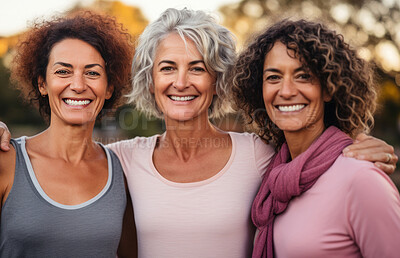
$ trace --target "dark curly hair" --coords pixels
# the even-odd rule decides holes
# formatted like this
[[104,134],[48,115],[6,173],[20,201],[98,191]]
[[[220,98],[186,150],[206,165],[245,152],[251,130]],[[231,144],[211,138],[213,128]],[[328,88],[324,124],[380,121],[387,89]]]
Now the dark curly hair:
[[51,113],[48,96],[41,96],[38,85],[38,78],[46,78],[46,69],[48,64],[50,52],[55,44],[65,39],[79,39],[91,45],[100,53],[106,64],[106,71],[109,85],[113,85],[114,89],[112,97],[106,101],[102,109],[109,109],[114,108],[121,104],[122,98],[130,89],[130,79],[131,73],[130,69],[133,56],[134,49],[130,34],[123,28],[122,24],[116,22],[115,18],[110,16],[89,11],[80,11],[61,17],[56,17],[47,21],[36,22],[29,31],[24,34],[20,40],[16,48],[16,54],[13,59],[11,65],[11,79],[16,83],[16,88],[20,90],[27,101],[33,104],[38,105],[39,111],[43,118],[49,119]]
[[283,133],[271,120],[266,112],[262,94],[263,80],[263,68],[265,58],[276,42],[282,42],[306,68],[316,76],[321,84],[322,90],[326,90],[332,97],[332,101],[325,103],[324,122],[326,127],[333,125],[351,136],[363,131],[368,132],[373,125],[374,121],[373,114],[376,108],[376,86],[373,77],[374,72],[372,66],[364,60],[357,56],[356,51],[350,48],[348,44],[344,42],[343,36],[327,28],[323,24],[302,20],[293,21],[286,19],[276,23],[254,39],[240,55],[231,75],[237,108],[242,109],[247,122],[253,125],[258,133],[267,143],[271,142],[276,144],[278,150],[285,140]]

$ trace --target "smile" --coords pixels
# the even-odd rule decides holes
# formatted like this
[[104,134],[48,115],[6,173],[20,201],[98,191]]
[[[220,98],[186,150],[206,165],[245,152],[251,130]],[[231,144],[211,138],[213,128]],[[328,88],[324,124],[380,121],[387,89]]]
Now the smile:
[[82,106],[87,105],[92,101],[88,100],[77,100],[67,99],[63,99],[63,100],[67,105],[76,106]]
[[297,105],[292,105],[282,106],[278,106],[276,107],[280,110],[278,111],[287,112],[291,112],[298,111],[304,108],[306,106],[303,104],[299,104]]
[[177,96],[172,96],[172,95],[168,97],[174,101],[190,101],[196,98],[196,96],[181,96],[183,97]]

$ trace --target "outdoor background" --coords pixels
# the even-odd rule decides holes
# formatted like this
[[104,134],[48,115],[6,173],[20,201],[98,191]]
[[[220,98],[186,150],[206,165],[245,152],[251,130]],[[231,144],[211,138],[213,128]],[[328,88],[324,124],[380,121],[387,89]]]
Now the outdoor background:
[[[346,40],[352,45],[357,48],[361,56],[376,63],[377,67],[377,74],[380,85],[379,110],[375,117],[375,126],[371,134],[384,140],[395,147],[396,153],[400,157],[400,0],[365,1],[361,0],[310,0],[306,1],[292,0],[253,0],[231,1],[227,0],[199,1],[200,5],[193,6],[193,1],[164,1],[140,0],[141,4],[132,4],[136,1],[82,0],[84,1],[66,1],[53,11],[39,12],[33,17],[29,17],[31,22],[36,18],[47,18],[61,11],[72,11],[80,9],[92,9],[116,16],[118,20],[124,24],[135,39],[140,34],[148,23],[156,18],[165,8],[170,7],[198,9],[212,12],[220,23],[227,27],[236,35],[238,43],[238,52],[246,42],[253,35],[278,19],[286,17],[311,19],[324,22],[331,28],[343,34]],[[17,8],[18,16],[25,16],[24,10],[30,8],[21,4],[17,6],[10,6],[22,1],[16,0],[7,2],[3,0],[0,4],[1,9],[0,46],[0,120],[7,124],[15,137],[23,135],[33,135],[46,128],[46,124],[42,120],[35,108],[23,102],[18,93],[9,82],[9,74],[8,67],[13,54],[13,48],[16,44],[19,36],[24,32],[29,24],[24,20],[21,27],[13,29],[12,25],[18,25],[11,18],[16,18],[11,12],[11,8]],[[125,106],[117,110],[109,110],[107,115],[97,124],[95,134],[96,140],[106,143],[138,136],[149,136],[163,131],[163,121],[152,119],[147,119],[130,106]],[[243,131],[240,115],[233,114],[222,120],[214,122],[225,130]],[[400,164],[397,164],[397,170],[391,177],[400,188]],[[41,1],[25,1],[39,6]]]

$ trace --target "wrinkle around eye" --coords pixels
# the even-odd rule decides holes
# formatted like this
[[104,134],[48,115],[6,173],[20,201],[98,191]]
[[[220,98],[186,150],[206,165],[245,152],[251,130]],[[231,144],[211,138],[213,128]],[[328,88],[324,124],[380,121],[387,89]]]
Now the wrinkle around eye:
[[167,66],[169,67],[161,67],[159,70],[162,72],[170,72],[176,69],[172,68],[174,67]]
[[100,76],[100,73],[99,73],[95,71],[88,71],[86,74],[92,77],[95,77]]
[[204,72],[207,70],[205,68],[201,67],[194,67],[189,70],[191,70],[195,72]]
[[66,74],[71,73],[69,71],[65,70],[56,70],[55,73],[58,74]]
[[55,75],[63,78],[66,77],[68,77],[73,73],[67,70],[56,70],[54,73]]
[[272,82],[274,82],[279,81],[280,77],[281,76],[275,75],[269,75],[265,77],[265,81]]

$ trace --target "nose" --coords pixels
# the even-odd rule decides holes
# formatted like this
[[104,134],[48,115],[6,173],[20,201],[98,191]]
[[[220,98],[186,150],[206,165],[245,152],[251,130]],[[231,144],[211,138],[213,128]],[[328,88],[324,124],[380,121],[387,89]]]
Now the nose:
[[291,78],[284,78],[281,87],[279,91],[279,94],[282,98],[287,99],[288,99],[295,96],[297,93],[297,89],[295,84]]
[[70,85],[71,90],[72,90],[78,93],[81,93],[85,91],[87,87],[87,85],[83,75],[79,74],[77,74],[73,76]]
[[188,87],[188,73],[186,71],[180,70],[176,75],[175,81],[173,83],[173,87],[177,89],[178,90],[182,90]]

